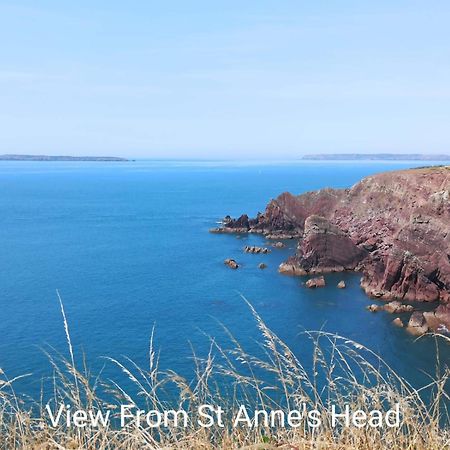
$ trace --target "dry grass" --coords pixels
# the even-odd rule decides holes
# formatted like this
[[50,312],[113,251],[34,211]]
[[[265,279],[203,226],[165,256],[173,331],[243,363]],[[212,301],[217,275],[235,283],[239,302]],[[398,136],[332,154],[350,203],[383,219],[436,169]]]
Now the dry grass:
[[[61,307],[69,350],[69,359],[49,357],[54,373],[51,396],[43,393],[41,399],[33,404],[23,403],[14,390],[15,380],[0,372],[0,448],[7,449],[152,449],[314,449],[412,449],[441,450],[450,447],[450,432],[446,406],[449,400],[446,390],[449,368],[438,360],[436,373],[429,385],[419,392],[400,377],[377,355],[355,342],[323,332],[305,333],[305,340],[311,343],[312,353],[307,369],[293,353],[264,323],[250,305],[261,335],[261,357],[248,354],[230,333],[231,348],[225,349],[212,340],[209,354],[205,358],[193,357],[195,375],[191,382],[171,371],[161,371],[151,335],[148,367],[140,368],[130,360],[108,360],[117,366],[134,388],[127,390],[115,380],[102,381],[75,367],[75,358],[62,302]],[[121,428],[114,418],[107,426],[78,428],[61,425],[52,428],[43,400],[45,396],[54,412],[60,404],[71,404],[73,409],[110,410],[113,417],[117,416],[121,404],[138,405],[145,410],[156,409],[160,411],[183,408],[189,413],[190,420],[188,428],[171,423],[168,427],[150,428],[144,423]],[[321,427],[308,427],[306,420],[297,428],[276,426],[231,427],[232,419],[242,404],[252,411],[256,409],[292,411],[298,409],[319,410],[322,420]],[[402,414],[401,427],[383,428],[332,427],[329,405],[334,404],[341,410],[347,403],[353,411],[358,409],[368,412],[374,409],[388,410],[398,403]],[[200,427],[197,422],[198,407],[203,404],[221,406],[225,411],[225,426]],[[427,402],[423,401],[425,390]]]

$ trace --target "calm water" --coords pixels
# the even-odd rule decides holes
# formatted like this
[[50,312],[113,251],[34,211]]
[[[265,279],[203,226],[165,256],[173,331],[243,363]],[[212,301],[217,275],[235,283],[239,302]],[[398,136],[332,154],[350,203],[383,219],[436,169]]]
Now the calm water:
[[[322,328],[357,340],[379,353],[410,381],[418,385],[427,381],[420,371],[433,372],[435,360],[434,343],[426,339],[416,342],[403,331],[391,325],[392,316],[384,313],[372,314],[364,309],[370,302],[359,288],[359,276],[350,274],[329,275],[327,288],[314,291],[303,288],[300,279],[278,275],[278,264],[294,251],[294,241],[287,248],[264,255],[242,254],[244,244],[260,244],[265,241],[259,236],[242,237],[209,234],[207,230],[226,214],[236,215],[245,212],[253,215],[264,208],[268,200],[285,191],[299,193],[328,186],[348,187],[367,174],[424,163],[315,163],[258,165],[252,164],[137,161],[125,163],[0,162],[0,365],[10,377],[30,372],[41,376],[50,374],[49,364],[41,349],[49,345],[62,352],[66,352],[64,332],[56,292],[58,288],[63,298],[77,352],[85,352],[93,370],[103,367],[101,356],[128,356],[145,365],[150,332],[154,323],[163,365],[186,374],[191,366],[189,340],[200,353],[206,352],[209,343],[204,333],[223,338],[217,320],[229,327],[245,346],[253,348],[258,335],[248,308],[240,297],[240,292],[250,300],[266,322],[302,357],[304,346],[298,332]],[[244,265],[234,272],[224,266],[223,259],[232,256]],[[23,382],[24,389],[33,392],[39,388],[39,376]],[[334,287],[340,279],[345,279],[348,288],[340,291]],[[107,364],[104,374],[109,377],[115,370]],[[269,267],[262,272],[256,265],[264,261]]]

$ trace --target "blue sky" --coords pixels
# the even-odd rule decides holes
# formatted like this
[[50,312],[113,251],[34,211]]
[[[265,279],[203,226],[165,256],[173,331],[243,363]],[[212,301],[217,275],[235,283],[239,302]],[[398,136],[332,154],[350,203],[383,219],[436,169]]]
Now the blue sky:
[[206,158],[294,158],[305,153],[336,152],[450,152],[450,3],[433,1],[215,1],[0,1],[0,153],[101,154],[143,157]]

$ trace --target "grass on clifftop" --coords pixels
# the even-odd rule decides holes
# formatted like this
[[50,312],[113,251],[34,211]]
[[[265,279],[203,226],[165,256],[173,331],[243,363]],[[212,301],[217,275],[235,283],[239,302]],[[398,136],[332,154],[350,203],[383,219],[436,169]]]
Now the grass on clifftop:
[[[168,428],[152,429],[144,424],[121,428],[111,423],[104,427],[67,428],[64,424],[52,427],[42,399],[32,404],[24,404],[15,389],[15,381],[1,372],[0,391],[0,448],[5,449],[209,449],[390,449],[411,449],[441,450],[450,447],[450,434],[448,416],[445,405],[449,400],[447,388],[449,369],[438,361],[436,375],[425,388],[429,401],[424,402],[422,394],[391,370],[382,359],[366,348],[350,340],[323,332],[304,333],[305,342],[312,343],[311,361],[303,363],[265,324],[250,305],[261,337],[261,357],[249,354],[230,333],[230,348],[224,348],[212,339],[209,354],[203,358],[193,355],[194,378],[190,381],[173,372],[160,370],[152,334],[149,350],[148,367],[142,368],[127,359],[121,361],[110,359],[109,363],[117,365],[130,384],[134,385],[133,393],[125,389],[119,380],[101,380],[76,367],[68,324],[61,304],[69,351],[69,359],[49,357],[54,373],[51,392],[44,393],[54,412],[60,404],[71,404],[73,409],[111,410],[113,416],[118,414],[121,404],[138,405],[148,410],[185,409],[192,420],[186,428],[169,424]],[[297,409],[318,410],[323,419],[321,427],[311,428],[306,423],[296,428],[279,426],[231,427],[230,421],[242,404],[250,411],[257,409],[290,411]],[[399,428],[333,427],[330,418],[331,403],[342,410],[347,403],[352,410],[370,411],[374,409],[387,410],[399,403],[403,421]],[[225,426],[201,427],[196,423],[198,406],[205,404],[221,406],[226,412]]]

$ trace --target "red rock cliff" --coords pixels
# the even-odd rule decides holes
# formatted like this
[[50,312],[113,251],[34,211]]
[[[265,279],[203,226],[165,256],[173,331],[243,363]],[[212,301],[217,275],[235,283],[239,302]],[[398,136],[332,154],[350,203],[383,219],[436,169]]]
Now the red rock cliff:
[[296,196],[285,192],[267,205],[265,212],[252,219],[229,219],[219,231],[243,231],[263,233],[269,237],[299,237],[299,243],[296,255],[280,266],[280,272],[301,274],[348,270],[361,270],[363,275],[361,285],[370,296],[386,299],[398,299],[424,301],[439,301],[447,307],[450,303],[450,167],[430,167],[383,173],[367,177],[348,190],[325,189]]

